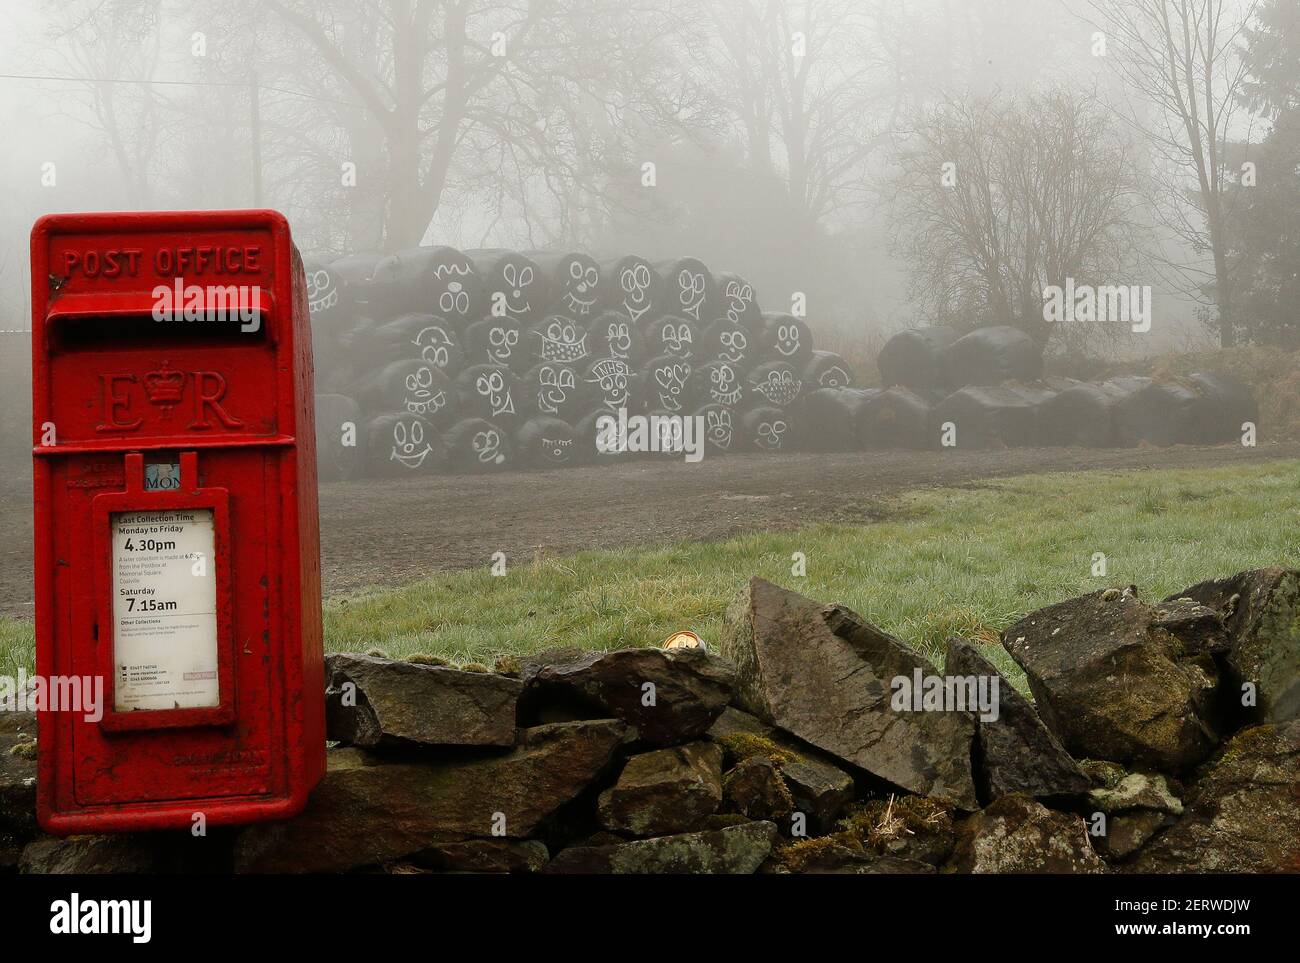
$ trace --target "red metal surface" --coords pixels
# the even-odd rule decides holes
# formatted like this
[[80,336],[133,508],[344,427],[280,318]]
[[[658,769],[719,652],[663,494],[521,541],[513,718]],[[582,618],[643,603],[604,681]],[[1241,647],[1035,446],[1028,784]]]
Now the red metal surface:
[[[311,347],[303,270],[284,218],[274,211],[54,215],[39,220],[32,232],[35,563],[37,671],[42,677],[104,676],[105,716],[94,722],[67,711],[39,713],[38,816],[43,828],[58,834],[190,827],[197,812],[212,826],[283,817],[300,810],[324,770],[324,711]],[[113,628],[108,520],[115,511],[198,508],[213,512],[220,705],[113,713]],[[226,303],[219,288],[232,289],[229,304],[257,311],[257,330],[152,317],[157,288],[179,278],[198,289],[199,309]],[[153,453],[166,453],[181,465],[179,489],[165,492],[141,489],[142,462]]]

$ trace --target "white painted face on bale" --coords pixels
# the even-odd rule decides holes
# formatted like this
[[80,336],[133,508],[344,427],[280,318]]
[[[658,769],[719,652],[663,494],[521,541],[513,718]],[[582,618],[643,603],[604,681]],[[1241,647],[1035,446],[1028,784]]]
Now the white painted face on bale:
[[719,359],[734,364],[743,362],[747,346],[747,337],[741,329],[720,332],[719,340],[720,346]]
[[627,406],[630,399],[629,380],[632,372],[626,361],[614,357],[600,361],[593,365],[587,382],[597,384],[602,394],[602,403],[611,410]]
[[599,275],[595,266],[588,266],[584,269],[582,262],[575,260],[570,261],[563,301],[575,317],[587,317],[596,299],[595,294]]
[[633,266],[624,268],[620,275],[620,286],[624,294],[623,305],[633,323],[647,312],[650,307],[650,276],[648,267],[644,264],[637,264]]
[[559,406],[566,402],[568,395],[575,387],[575,376],[573,370],[567,367],[555,368],[548,365],[538,370],[538,406],[540,411],[549,414],[558,414]]
[[541,449],[542,456],[551,462],[560,464],[567,463],[570,459],[574,442],[573,439],[548,439],[543,435]]
[[424,361],[439,368],[446,368],[449,362],[449,348],[454,347],[454,343],[443,328],[439,326],[430,326],[422,329],[411,342],[421,349],[421,356]]
[[689,355],[693,347],[693,338],[689,323],[684,322],[678,323],[666,321],[661,324],[660,332],[661,342],[666,352],[674,354]]
[[789,370],[772,370],[767,373],[766,378],[754,385],[754,389],[771,403],[780,407],[786,406],[797,397],[801,387],[801,382],[795,379]]
[[781,448],[783,436],[787,429],[786,421],[780,419],[761,423],[757,427],[757,432],[755,441],[758,446],[766,450],[777,450]]
[[548,322],[544,332],[538,332],[541,341],[540,356],[543,361],[571,362],[587,356],[585,342],[586,334],[573,322],[556,318]]
[[753,290],[749,284],[733,279],[727,282],[724,289],[724,296],[727,300],[726,317],[734,324],[739,324],[744,315],[753,301]]
[[488,429],[483,431],[476,432],[471,441],[472,448],[477,456],[479,462],[485,464],[502,464],[505,460],[505,455],[501,451],[501,437],[495,429]]
[[660,366],[654,370],[654,376],[659,389],[658,395],[660,406],[666,410],[675,412],[681,410],[682,406],[680,399],[687,380],[690,376],[691,370],[689,365],[681,363],[673,363]]
[[406,392],[405,403],[406,410],[412,413],[426,415],[432,414],[443,408],[446,403],[445,391],[434,389],[434,379],[433,368],[426,364],[405,377]]
[[706,411],[706,437],[718,448],[725,450],[730,448],[733,435],[732,413],[726,409],[718,411]]
[[700,311],[704,301],[706,282],[703,274],[683,269],[678,275],[679,299],[683,313],[696,320],[700,320]]
[[482,373],[476,378],[475,389],[478,395],[487,399],[492,409],[493,417],[503,414],[513,414],[514,410],[512,398],[506,386],[502,373],[496,370]]
[[506,312],[516,315],[526,315],[531,309],[529,291],[534,279],[533,268],[529,265],[518,267],[512,263],[506,263],[502,269],[502,277],[505,282],[504,299]]
[[631,327],[628,322],[618,321],[608,323],[606,339],[612,355],[619,358],[628,359],[632,345]]
[[425,440],[423,423],[415,419],[408,423],[398,420],[393,424],[393,445],[390,459],[410,469],[418,469],[433,450],[431,445]]
[[823,387],[847,387],[850,382],[849,374],[841,367],[837,365],[833,365],[823,371],[819,379],[819,384]]
[[309,305],[309,313],[314,314],[332,308],[337,304],[339,296],[331,275],[326,269],[322,268],[311,272],[307,276],[307,294]]
[[785,357],[791,357],[800,350],[800,336],[798,324],[779,324],[775,346],[777,351]]
[[469,308],[469,295],[460,281],[453,281],[448,283],[446,288],[439,296],[439,309],[444,314],[455,314],[461,316],[467,315]]
[[712,400],[717,403],[727,405],[734,405],[739,401],[742,393],[735,370],[725,364],[718,364],[711,367],[710,372],[710,395]]
[[504,364],[509,362],[519,338],[519,331],[514,328],[496,326],[489,329],[489,347],[487,353],[490,361]]

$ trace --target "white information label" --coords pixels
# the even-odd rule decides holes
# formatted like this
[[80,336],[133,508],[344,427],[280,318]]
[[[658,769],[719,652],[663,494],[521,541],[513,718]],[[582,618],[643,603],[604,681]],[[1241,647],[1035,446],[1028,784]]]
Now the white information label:
[[113,513],[111,517],[115,711],[213,707],[220,705],[217,640],[213,512],[208,508]]

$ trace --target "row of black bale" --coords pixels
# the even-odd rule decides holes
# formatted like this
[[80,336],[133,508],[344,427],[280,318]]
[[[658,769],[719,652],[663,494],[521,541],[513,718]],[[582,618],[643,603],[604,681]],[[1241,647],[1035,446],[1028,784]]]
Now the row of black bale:
[[485,471],[615,461],[637,454],[597,452],[598,422],[602,415],[697,416],[707,455],[738,451],[908,449],[1026,445],[1114,445],[1218,442],[1233,438],[1254,411],[1248,388],[1204,375],[1176,385],[1131,378],[1091,385],[1042,378],[1042,350],[1017,328],[987,327],[961,337],[945,328],[913,329],[892,338],[878,360],[887,389],[855,389],[853,372],[839,355],[814,349],[812,334],[802,317],[761,312],[751,285],[741,276],[714,273],[693,257],[655,263],[635,255],[599,262],[585,254],[423,247],[388,256],[356,256],[306,263],[316,362],[316,413],[321,479],[396,476],[439,471]]

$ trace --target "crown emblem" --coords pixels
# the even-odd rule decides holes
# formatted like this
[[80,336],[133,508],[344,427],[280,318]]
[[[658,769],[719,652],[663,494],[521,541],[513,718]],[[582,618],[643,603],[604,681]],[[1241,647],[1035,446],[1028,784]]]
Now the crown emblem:
[[170,409],[181,401],[186,377],[183,372],[170,368],[165,360],[159,369],[146,373],[144,377],[144,385],[147,397],[150,403]]

